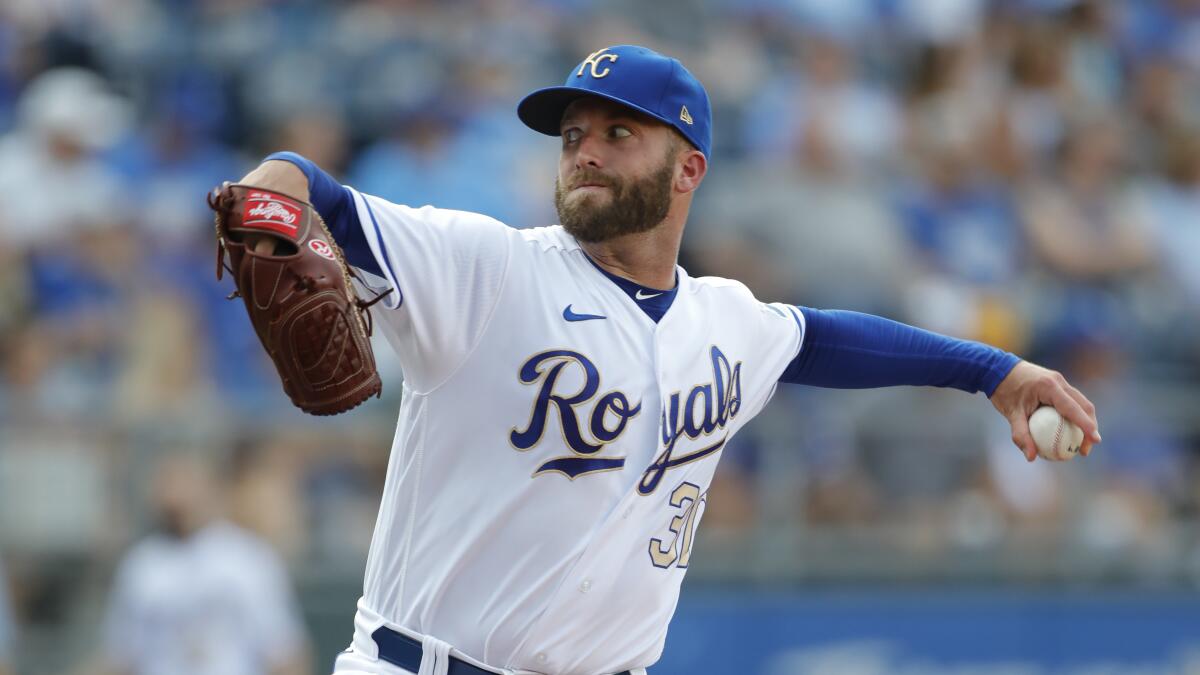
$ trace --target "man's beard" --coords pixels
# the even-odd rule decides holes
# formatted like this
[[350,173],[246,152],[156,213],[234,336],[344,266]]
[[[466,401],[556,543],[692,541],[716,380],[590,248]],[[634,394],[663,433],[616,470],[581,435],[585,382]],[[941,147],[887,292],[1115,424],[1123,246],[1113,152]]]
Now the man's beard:
[[600,204],[600,195],[585,195],[567,203],[568,190],[556,179],[555,190],[555,204],[561,224],[566,231],[581,241],[591,243],[602,242],[624,235],[643,232],[653,229],[665,219],[669,210],[674,169],[673,163],[668,161],[659,169],[647,177],[625,180],[586,170],[578,172],[574,178],[574,184],[597,183],[606,186],[611,194],[607,203]]
[[188,521],[180,511],[169,509],[165,509],[157,515],[157,531],[170,539],[181,540],[186,539],[192,534],[193,530]]

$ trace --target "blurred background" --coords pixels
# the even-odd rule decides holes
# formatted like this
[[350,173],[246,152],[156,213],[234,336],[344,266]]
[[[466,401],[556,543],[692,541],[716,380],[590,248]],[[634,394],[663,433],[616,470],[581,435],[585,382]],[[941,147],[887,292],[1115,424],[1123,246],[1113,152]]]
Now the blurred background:
[[0,673],[320,673],[347,644],[398,407],[399,367],[382,347],[385,397],[343,417],[320,421],[291,410],[228,282],[215,281],[212,221],[202,195],[218,181],[240,177],[270,150],[295,149],[358,189],[400,202],[480,211],[520,228],[553,223],[552,190],[558,141],[527,131],[515,117],[515,103],[530,89],[556,83],[585,55],[607,44],[642,43],[681,58],[706,85],[715,105],[715,153],[685,236],[682,263],[693,273],[741,278],[764,300],[871,312],[999,346],[1063,372],[1098,405],[1104,441],[1085,462],[1025,464],[984,397],[913,388],[852,392],[786,387],[725,453],[663,660],[651,673],[1200,673],[1200,3],[1195,0],[613,0],[4,0],[0,7],[0,568]]

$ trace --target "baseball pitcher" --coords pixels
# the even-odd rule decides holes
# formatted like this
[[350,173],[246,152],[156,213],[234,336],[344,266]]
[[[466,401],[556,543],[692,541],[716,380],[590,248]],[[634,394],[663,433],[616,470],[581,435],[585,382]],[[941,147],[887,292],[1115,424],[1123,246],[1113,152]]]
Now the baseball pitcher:
[[[562,139],[554,199],[561,225],[519,230],[480,214],[395,204],[339,184],[302,156],[277,152],[240,181],[213,193],[220,239],[241,294],[294,402],[313,413],[340,413],[378,390],[369,344],[360,339],[375,321],[402,363],[405,389],[350,648],[336,659],[336,673],[611,675],[642,672],[659,658],[706,505],[707,491],[726,442],[765,406],[780,382],[844,388],[927,385],[982,392],[1011,423],[1013,440],[1031,462],[1037,454],[1026,420],[1039,405],[1051,405],[1086,432],[1083,455],[1100,439],[1093,405],[1060,375],[983,344],[953,339],[873,316],[759,301],[737,280],[690,276],[676,261],[689,209],[711,161],[711,110],[706,90],[679,61],[636,45],[598,49],[569,72],[564,85],[535,91],[521,101],[516,112],[527,127]],[[344,283],[337,265],[343,258],[363,283]],[[335,264],[330,268],[303,267],[314,255]]]

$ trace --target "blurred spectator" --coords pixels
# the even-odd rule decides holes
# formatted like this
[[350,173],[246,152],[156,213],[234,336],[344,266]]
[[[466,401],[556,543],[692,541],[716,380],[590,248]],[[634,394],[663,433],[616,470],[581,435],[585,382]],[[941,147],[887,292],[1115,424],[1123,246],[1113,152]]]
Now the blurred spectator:
[[75,416],[80,419],[106,414],[113,402],[107,392],[122,366],[120,355],[124,341],[131,336],[128,314],[136,281],[138,249],[131,231],[125,227],[112,227],[76,233],[73,241],[28,256],[30,297],[36,315],[15,333],[12,353],[7,354],[9,382],[15,388],[13,402],[28,420]]
[[198,313],[189,305],[187,297],[165,291],[139,293],[128,312],[129,324],[137,327],[123,342],[121,352],[122,369],[112,383],[117,394],[112,411],[119,419],[134,420],[155,419],[164,425],[173,421],[186,424],[199,412],[212,409],[217,405],[210,383],[204,376],[202,339],[207,333],[198,323]]
[[909,0],[905,2],[896,3],[896,9],[911,38],[918,41],[939,45],[957,43],[974,38],[980,29],[987,9],[987,0]]
[[[880,390],[863,405],[861,415],[872,423],[857,425],[858,435],[855,445],[865,470],[879,490],[877,498],[890,505],[885,517],[909,519],[922,513],[933,514],[940,510],[943,500],[957,489],[971,486],[982,470],[984,458],[977,449],[984,446],[983,432],[991,411],[974,403],[970,398],[939,390],[918,391]],[[921,466],[920,471],[902,470],[900,466]],[[935,417],[942,421],[936,425],[927,424]]]
[[895,306],[905,272],[906,244],[882,195],[869,183],[853,179],[832,166],[825,170],[808,170],[804,167],[743,164],[715,169],[723,177],[697,198],[700,204],[684,244],[699,274],[713,274],[741,280],[764,301],[783,301],[819,306],[881,311]]
[[8,579],[2,566],[0,566],[0,675],[10,675],[14,672],[13,668],[14,660],[14,649],[16,641],[16,628],[9,599],[8,588]]
[[106,84],[98,75],[81,69],[69,68],[46,72],[27,87],[19,102],[18,126],[0,139],[0,201],[5,205],[0,220],[0,235],[9,245],[23,249],[46,246],[88,230],[121,222],[125,205],[117,176],[93,154],[113,144],[124,131],[130,115],[126,103],[109,92]]
[[1083,104],[1088,107],[1107,109],[1117,102],[1121,92],[1123,75],[1119,44],[1114,38],[1112,4],[1098,0],[1078,0],[1065,9],[1066,43],[1066,68],[1069,79]]
[[1200,31],[1200,4],[1194,0],[1154,0],[1145,2],[1123,3],[1121,8],[1125,15],[1125,35],[1138,57],[1146,58],[1165,54],[1190,69],[1193,74],[1200,74],[1200,46],[1196,39]]
[[37,316],[23,319],[8,340],[13,358],[6,363],[10,382],[24,390],[13,402],[58,414],[77,412],[96,405],[96,385],[112,373],[106,358],[112,355],[122,329],[116,309],[132,281],[130,259],[137,249],[129,244],[121,185],[117,175],[96,156],[98,152],[114,143],[124,131],[130,113],[126,103],[109,92],[106,82],[94,73],[73,67],[46,72],[30,84],[20,98],[18,127],[0,139],[0,200],[5,206],[0,218],[0,237],[8,250],[24,256],[26,279],[15,287],[23,294],[13,305],[27,305]]
[[203,195],[214,186],[240,172],[248,162],[212,136],[211,122],[195,109],[195,104],[186,93],[169,92],[162,95],[149,122],[127,136],[103,158],[118,171],[127,188],[136,187],[138,197],[129,214],[147,248],[152,248],[157,256],[168,256],[173,260],[212,237],[206,222],[210,219],[206,202],[196,195]]
[[1024,331],[1013,293],[1024,267],[1025,247],[1008,192],[986,165],[990,124],[988,107],[997,97],[971,64],[976,56],[967,44],[925,45],[919,50],[909,89],[907,134],[908,158],[913,170],[910,180],[901,184],[896,205],[900,220],[917,253],[912,265],[917,274],[906,295],[907,315],[916,323],[934,330],[985,341],[1010,350],[1020,350]]
[[1075,109],[1077,101],[1066,72],[1064,33],[1060,25],[1048,21],[1035,19],[1016,28],[1008,64],[1011,83],[1002,102],[997,136],[992,145],[995,155],[993,166],[1007,178],[1017,180],[1033,171],[1045,168],[1065,138],[1068,112]]
[[[1105,410],[1105,450],[1089,470],[1105,474],[1105,489],[1122,491],[1127,500],[1138,502],[1143,513],[1165,519],[1168,510],[1185,504],[1190,487],[1185,483],[1187,457],[1180,437],[1163,417],[1162,411],[1146,404],[1147,397],[1140,382],[1130,376],[1131,357],[1117,342],[1100,340],[1091,340],[1078,343],[1064,369],[1089,392],[1089,397],[1099,409]],[[1161,523],[1147,522],[1139,530],[1161,531]]]
[[311,432],[293,433],[278,431],[267,437],[242,439],[236,444],[230,461],[227,516],[268,544],[287,559],[295,559],[307,549],[307,532],[303,518],[305,506],[299,493],[302,464],[320,456],[322,436]]
[[762,159],[788,161],[793,156],[802,156],[804,164],[853,172],[883,170],[893,155],[899,134],[899,116],[892,93],[859,76],[856,54],[849,44],[832,35],[813,33],[800,38],[794,54],[795,67],[780,70],[748,104],[742,131],[743,143],[751,154]]
[[1196,263],[1200,250],[1200,133],[1193,130],[1178,130],[1164,136],[1165,142],[1164,175],[1151,185],[1148,192],[1152,219],[1155,252],[1162,263],[1163,278],[1161,291],[1162,321],[1157,326],[1162,344],[1161,352],[1180,365],[1190,364],[1190,376],[1200,380],[1200,264]]
[[917,48],[906,89],[904,148],[909,158],[919,163],[946,153],[952,153],[965,166],[957,167],[968,171],[968,179],[976,178],[975,174],[987,167],[987,154],[995,109],[1001,94],[1000,88],[984,67],[985,55],[979,42],[965,41],[960,43],[925,44]]
[[7,353],[11,350],[10,342],[15,334],[27,320],[28,305],[30,301],[25,256],[14,247],[0,246],[0,352]]
[[711,186],[699,194],[700,206],[684,246],[701,272],[742,280],[764,300],[780,300],[812,305],[882,311],[897,304],[894,292],[901,287],[905,246],[891,213],[872,179],[879,167],[867,168],[893,151],[897,119],[889,97],[854,77],[854,57],[847,46],[826,35],[808,37],[801,50],[805,78],[792,73],[768,84],[744,117],[744,140],[752,159],[728,168],[714,167]]
[[1107,117],[1081,122],[1071,127],[1060,146],[1061,177],[1027,186],[1022,198],[1023,221],[1035,259],[1047,277],[1040,291],[1044,294],[1038,307],[1044,339],[1054,342],[1084,335],[1119,337],[1125,332],[1128,315],[1122,285],[1152,262],[1150,216],[1145,201],[1123,175],[1126,148],[1124,130],[1118,122]]
[[343,118],[335,109],[313,108],[301,111],[283,120],[280,124],[272,151],[288,150],[299,153],[327,171],[339,175],[346,170],[350,155],[350,149]]
[[[464,64],[453,73],[454,80],[447,87],[445,96],[393,122],[393,137],[367,147],[350,171],[350,183],[362,191],[411,206],[431,205],[486,214],[517,227],[547,224],[527,220],[531,213],[543,211],[527,207],[531,198],[525,181],[531,171],[517,158],[535,155],[526,151],[535,140],[514,118],[510,101],[501,97],[497,88],[514,89],[510,72],[501,66]],[[544,173],[548,185],[552,185],[552,174]],[[546,162],[547,172],[554,165]]]
[[108,672],[129,674],[214,675],[301,674],[309,671],[305,632],[284,564],[266,543],[220,516],[223,490],[209,462],[194,455],[177,454],[161,460],[155,472],[151,489],[157,532],[134,544],[117,569],[107,611],[105,650]]
[[1130,65],[1132,72],[1127,87],[1132,99],[1128,104],[1131,129],[1136,133],[1132,156],[1141,170],[1148,171],[1155,169],[1165,153],[1171,150],[1170,141],[1176,130],[1200,123],[1195,111],[1195,80],[1190,82],[1192,91],[1189,92],[1189,80],[1177,65],[1166,59],[1154,59]]
[[1200,133],[1189,130],[1179,130],[1168,136],[1164,175],[1151,189],[1151,206],[1158,253],[1162,259],[1171,284],[1182,293],[1193,308],[1200,308],[1200,267],[1195,256],[1200,250]]
[[[362,433],[361,427],[340,430],[318,440],[308,436],[313,455],[304,468],[302,504],[306,506],[310,515],[307,522],[299,523],[308,542],[305,559],[325,561],[340,568],[348,567],[357,571],[369,548],[387,469],[388,453],[379,450],[386,445],[386,435],[382,433]],[[295,455],[294,444],[276,443],[274,448],[281,456]],[[384,391],[391,384],[385,382]]]

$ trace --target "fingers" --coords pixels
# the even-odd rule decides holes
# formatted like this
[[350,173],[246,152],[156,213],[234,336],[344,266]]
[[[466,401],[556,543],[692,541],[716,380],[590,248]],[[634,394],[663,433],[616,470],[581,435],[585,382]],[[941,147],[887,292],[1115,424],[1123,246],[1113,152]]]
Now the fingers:
[[246,233],[244,242],[248,250],[261,255],[271,255],[275,252],[277,241],[274,237],[268,235],[256,233]]
[[266,255],[274,254],[276,240],[269,236],[264,236],[259,239],[251,243],[254,251],[259,254]]
[[1077,389],[1068,383],[1064,385],[1067,393],[1073,397],[1087,415],[1091,426],[1084,425],[1076,422],[1085,433],[1085,440],[1084,447],[1090,451],[1090,447],[1096,443],[1102,442],[1098,427],[1098,419],[1096,409],[1093,403]]
[[1032,462],[1037,458],[1038,452],[1029,429],[1027,417],[1020,413],[1016,413],[1009,418],[1012,429],[1012,441],[1023,453],[1028,462]]
[[1094,431],[1094,425],[1090,417],[1073,397],[1063,387],[1056,387],[1050,394],[1050,404],[1064,417],[1084,430],[1085,436],[1089,430]]
[[1092,444],[1099,441],[1098,425],[1095,416],[1095,409],[1093,404],[1064,380],[1051,393],[1051,403],[1058,412],[1065,418],[1079,427],[1083,431],[1085,443],[1081,447],[1080,453],[1086,457],[1090,452]]
[[1080,428],[1084,435],[1080,450],[1081,455],[1087,456],[1095,444],[1101,442],[1095,406],[1090,400],[1068,382],[1061,374],[1027,362],[1017,364],[993,392],[990,398],[991,402],[1009,421],[1013,431],[1012,440],[1031,462],[1039,455],[1028,428],[1028,417],[1041,405],[1049,404],[1065,418]]

